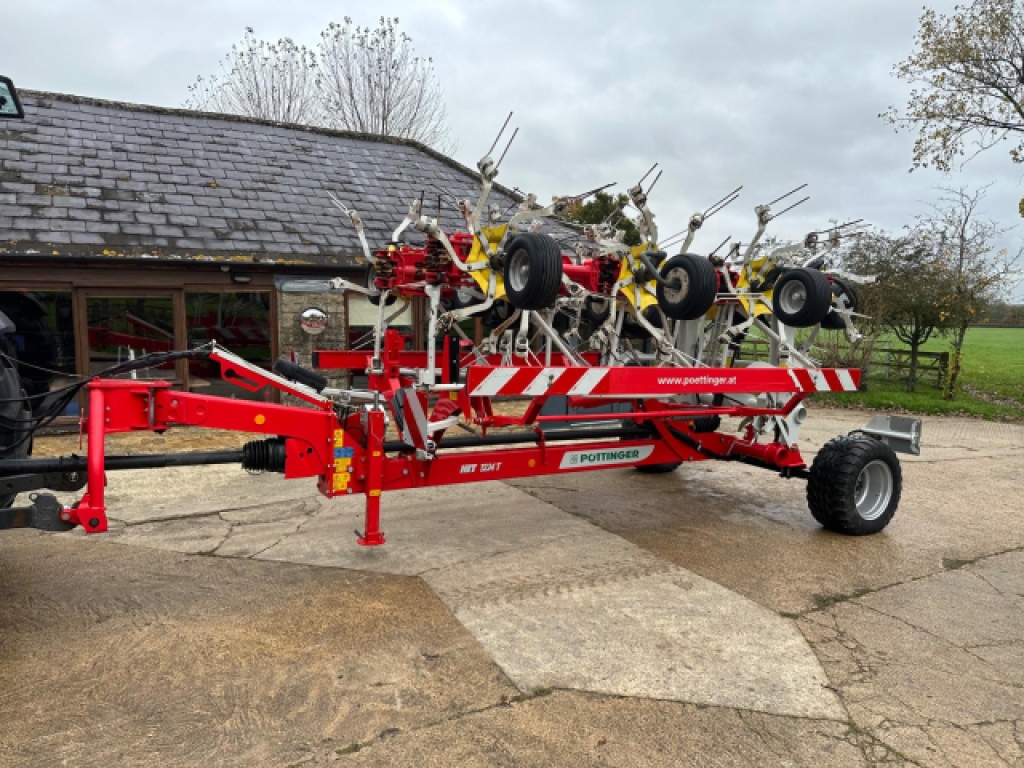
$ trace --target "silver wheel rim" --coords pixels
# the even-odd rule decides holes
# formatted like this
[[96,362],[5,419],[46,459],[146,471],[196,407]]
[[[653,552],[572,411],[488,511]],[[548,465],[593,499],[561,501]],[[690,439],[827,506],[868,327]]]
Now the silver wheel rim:
[[882,516],[888,507],[893,493],[893,478],[891,469],[886,462],[876,458],[863,467],[857,478],[854,491],[855,504],[859,515],[862,519],[870,521],[875,520]]
[[805,287],[801,282],[794,280],[783,285],[777,298],[781,309],[788,314],[793,315],[802,310],[807,300],[807,291]]
[[680,288],[664,288],[664,294],[665,298],[669,303],[678,304],[684,300],[689,291],[690,283],[688,273],[682,268],[677,267],[668,271],[664,278],[670,283],[679,282]]
[[529,255],[525,249],[520,249],[511,255],[508,272],[508,280],[513,290],[520,292],[524,291],[530,274],[530,262]]

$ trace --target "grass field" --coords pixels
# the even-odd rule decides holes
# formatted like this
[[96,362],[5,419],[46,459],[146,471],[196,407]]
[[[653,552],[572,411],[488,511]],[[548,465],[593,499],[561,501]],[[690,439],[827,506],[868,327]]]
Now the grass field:
[[[868,379],[868,391],[823,396],[822,400],[845,406],[856,406],[882,410],[895,410],[931,414],[966,414],[1001,420],[1024,420],[1024,328],[991,328],[979,327],[969,329],[965,341],[962,368],[956,398],[952,401],[944,401],[935,385],[919,381],[915,393],[906,392],[905,382],[874,377]],[[948,342],[941,338],[929,342],[924,349],[933,352],[948,351]]]

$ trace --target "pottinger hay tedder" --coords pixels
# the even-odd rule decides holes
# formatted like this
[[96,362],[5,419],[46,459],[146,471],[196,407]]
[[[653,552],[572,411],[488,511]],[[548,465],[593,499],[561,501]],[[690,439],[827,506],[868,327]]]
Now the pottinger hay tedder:
[[[861,371],[817,367],[810,353],[818,327],[842,329],[856,343],[856,277],[828,269],[828,252],[818,255],[816,233],[799,248],[763,249],[759,242],[773,216],[770,204],[756,207],[757,231],[745,249],[735,246],[727,257],[695,255],[689,248],[705,220],[738,197],[739,189],[692,218],[676,255],[658,248],[658,230],[647,196],[642,180],[628,191],[643,241],[630,247],[610,220],[585,227],[569,254],[543,228],[579,203],[584,196],[557,198],[544,208],[528,195],[508,222],[488,200],[499,165],[490,156],[499,139],[479,163],[479,199],[457,201],[467,231],[447,234],[417,199],[387,245],[371,253],[359,214],[331,196],[356,229],[368,265],[365,285],[334,279],[331,289],[364,293],[378,308],[371,349],[315,352],[312,367],[367,374],[367,388],[332,388],[318,372],[281,360],[272,374],[214,344],[198,349],[147,355],[55,393],[53,411],[58,412],[84,386],[88,391],[88,456],[0,461],[0,477],[9,493],[46,486],[66,490],[88,484],[82,500],[67,508],[41,493],[30,507],[7,510],[6,523],[56,528],[80,525],[90,534],[106,530],[105,471],[189,464],[238,463],[250,471],[282,472],[286,478],[314,478],[324,496],[364,495],[366,523],[357,540],[367,546],[386,543],[380,524],[381,496],[386,491],[614,468],[664,473],[694,461],[736,461],[806,480],[810,512],[828,530],[854,535],[875,533],[888,525],[901,495],[901,472],[893,449],[918,452],[920,422],[876,416],[866,427],[828,442],[809,467],[796,444],[810,394],[858,389]],[[105,456],[107,434],[142,430],[161,431],[181,425],[264,433],[269,436],[234,451],[135,456]],[[252,392],[269,386],[303,403],[287,406],[175,391],[168,382],[115,378],[129,370],[162,365],[182,357],[218,363],[223,379]],[[428,321],[426,351],[407,351],[393,324],[417,296],[426,301]],[[769,340],[770,360],[763,363],[741,360],[741,341],[752,331]],[[473,316],[487,316],[491,331],[475,345],[459,325]],[[496,405],[507,397],[526,402],[518,416]],[[424,235],[419,246],[401,242],[408,228]],[[826,231],[830,248],[837,247],[841,227]],[[566,412],[548,412],[555,398],[564,398]],[[735,417],[735,431],[723,430],[723,417]],[[794,328],[811,329],[799,344]]]

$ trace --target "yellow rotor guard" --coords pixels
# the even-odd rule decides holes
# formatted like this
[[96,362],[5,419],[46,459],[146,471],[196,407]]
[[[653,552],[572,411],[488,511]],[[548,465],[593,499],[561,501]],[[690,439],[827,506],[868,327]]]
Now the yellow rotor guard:
[[[656,288],[656,281],[652,279],[646,283],[628,285],[620,290],[628,301],[640,312],[657,303]],[[620,282],[634,275],[633,260],[639,261],[639,255],[649,250],[656,250],[655,244],[642,244],[630,247],[631,257],[622,258],[620,270],[617,281]]]
[[[488,241],[489,254],[485,254],[479,238],[474,238],[472,249],[467,258],[467,266],[471,268],[470,274],[480,287],[486,297],[489,287],[491,274],[493,270],[489,265],[489,256],[495,253],[499,244],[504,236],[509,225],[505,224],[498,226],[481,228],[481,232]],[[503,276],[499,271],[495,276],[495,300],[504,299],[506,295]],[[471,269],[482,264],[488,265],[484,268],[473,270]]]
[[[752,297],[744,298],[744,292],[750,288],[750,282],[748,278],[748,270],[745,269],[741,271],[735,287],[740,302],[748,316],[758,317],[773,313],[771,304],[773,293],[773,288],[761,292],[761,297],[756,298]],[[770,263],[767,256],[761,256],[751,260],[749,274],[764,274],[771,270],[774,265],[774,260]]]

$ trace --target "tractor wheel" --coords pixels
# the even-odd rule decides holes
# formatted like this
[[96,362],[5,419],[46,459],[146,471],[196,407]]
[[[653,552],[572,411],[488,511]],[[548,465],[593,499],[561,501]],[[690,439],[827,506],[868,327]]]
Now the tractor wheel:
[[667,317],[674,319],[689,320],[701,317],[707,313],[715,303],[718,285],[718,274],[710,260],[704,257],[685,253],[673,256],[665,262],[660,271],[662,277],[671,283],[679,283],[679,288],[667,288],[658,282],[656,289],[658,304]]
[[[833,296],[837,299],[841,296],[845,296],[849,309],[856,313],[859,307],[859,297],[853,285],[837,278],[833,278],[832,283],[832,290]],[[842,317],[833,310],[830,311],[821,324],[822,328],[828,330],[845,330],[845,325]]]
[[773,291],[773,311],[775,316],[781,323],[794,328],[812,327],[822,322],[830,310],[832,301],[832,287],[827,275],[816,269],[796,268],[787,271],[775,284]]
[[[367,264],[365,280],[365,286],[372,289],[375,288],[374,282],[376,278],[376,272],[373,264]],[[394,304],[397,299],[396,294],[389,294],[385,302],[385,306],[390,306]],[[372,305],[379,306],[380,302],[380,295],[376,296],[368,295],[367,297]]]
[[[18,459],[27,458],[31,452],[31,437],[27,429],[27,422],[31,416],[31,409],[21,384],[17,370],[5,356],[0,361],[0,459]],[[7,508],[13,504],[16,494],[0,494],[0,508]]]
[[807,497],[811,513],[822,526],[831,531],[847,535],[865,535],[879,532],[891,521],[900,500],[902,479],[898,458],[889,446],[869,436],[855,435],[833,438],[818,453],[811,467],[807,487]]
[[556,300],[561,286],[562,272],[562,260],[561,251],[556,241],[548,235],[540,233],[526,233],[515,236],[508,245],[505,255],[504,276],[505,287],[509,302],[515,307],[525,310],[536,310],[550,307]]
[[585,301],[582,313],[585,320],[594,328],[601,326],[610,316],[611,304],[611,299],[597,296],[588,296]]

